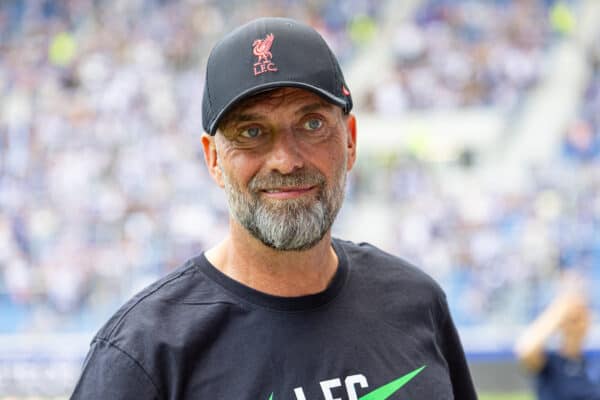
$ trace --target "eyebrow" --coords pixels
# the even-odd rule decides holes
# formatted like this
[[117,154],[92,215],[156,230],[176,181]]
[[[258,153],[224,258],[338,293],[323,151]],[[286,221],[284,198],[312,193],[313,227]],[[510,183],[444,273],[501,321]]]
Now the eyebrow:
[[323,108],[330,109],[334,106],[333,105],[329,103],[323,102],[318,102],[310,104],[309,104],[302,107],[295,112],[295,114],[303,114],[313,112]]
[[241,114],[233,115],[230,121],[231,122],[244,122],[257,120],[261,120],[265,118],[263,115],[256,113],[239,113]]
[[[266,119],[265,115],[258,113],[248,113],[240,112],[242,113],[232,115],[230,119],[227,123],[228,126],[231,123],[237,123],[253,121],[262,120]],[[313,103],[301,107],[294,113],[297,115],[304,114],[316,111],[320,109],[330,109],[334,106],[328,102],[321,101]]]

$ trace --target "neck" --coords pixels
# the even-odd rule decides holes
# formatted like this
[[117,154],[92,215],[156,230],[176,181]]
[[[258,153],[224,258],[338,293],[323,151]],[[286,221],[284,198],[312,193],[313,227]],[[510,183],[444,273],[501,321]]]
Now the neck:
[[331,235],[329,231],[313,248],[302,251],[281,251],[270,248],[255,238],[243,227],[233,220],[230,224],[230,235],[222,242],[205,253],[207,258],[215,267],[228,276],[245,285],[262,292],[273,295],[289,297],[299,296],[317,293],[326,289],[337,269],[338,259],[331,245]]
[[582,353],[582,341],[577,338],[564,338],[561,344],[560,353],[564,356],[571,359],[577,359],[581,357]]

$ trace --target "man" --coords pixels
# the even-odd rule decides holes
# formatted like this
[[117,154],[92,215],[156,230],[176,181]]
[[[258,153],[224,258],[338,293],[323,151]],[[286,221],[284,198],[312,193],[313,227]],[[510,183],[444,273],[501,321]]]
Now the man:
[[[600,400],[600,360],[585,353],[584,345],[591,326],[591,309],[580,277],[573,273],[568,272],[563,275],[564,288],[539,316],[527,328],[517,340],[515,350],[518,360],[533,377],[537,400],[569,400],[573,399]],[[550,350],[548,345],[554,335],[560,336],[559,348]]]
[[463,351],[441,290],[428,276],[403,261],[366,244],[358,245],[331,238],[331,225],[342,203],[346,176],[356,160],[356,126],[351,97],[338,63],[323,40],[312,28],[290,19],[270,18],[256,20],[233,31],[216,45],[208,59],[203,107],[203,150],[210,174],[227,195],[230,209],[230,234],[223,241],[134,297],[103,327],[94,339],[73,399],[208,399],[297,400],[476,399]]

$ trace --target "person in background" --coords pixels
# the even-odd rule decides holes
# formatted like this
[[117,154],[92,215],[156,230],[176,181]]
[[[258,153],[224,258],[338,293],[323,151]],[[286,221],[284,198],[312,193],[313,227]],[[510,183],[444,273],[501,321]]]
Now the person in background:
[[[561,291],[547,308],[530,324],[518,339],[515,346],[515,352],[521,364],[534,376],[535,388],[538,400],[600,400],[600,363],[596,360],[587,356],[583,350],[586,338],[590,330],[591,312],[586,298],[580,284],[573,284],[576,278],[569,276],[564,279],[570,282],[567,289]],[[549,342],[557,333],[560,338],[558,350],[549,350]]]

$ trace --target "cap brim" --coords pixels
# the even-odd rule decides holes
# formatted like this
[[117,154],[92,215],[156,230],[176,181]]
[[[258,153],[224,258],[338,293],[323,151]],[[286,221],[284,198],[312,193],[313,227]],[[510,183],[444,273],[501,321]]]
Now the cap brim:
[[286,87],[293,87],[308,90],[322,97],[329,102],[342,108],[345,114],[349,109],[349,105],[347,99],[338,97],[329,92],[309,84],[291,81],[279,81],[277,82],[270,82],[250,88],[231,99],[216,116],[210,124],[208,133],[212,136],[215,135],[219,123],[223,116],[233,108],[237,104],[243,100],[260,93],[279,88]]

